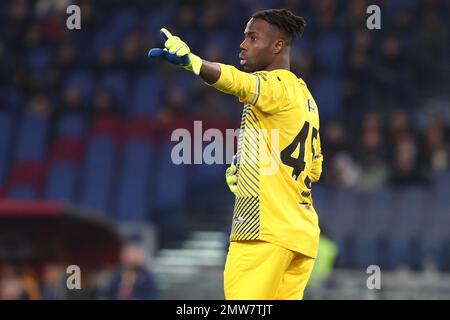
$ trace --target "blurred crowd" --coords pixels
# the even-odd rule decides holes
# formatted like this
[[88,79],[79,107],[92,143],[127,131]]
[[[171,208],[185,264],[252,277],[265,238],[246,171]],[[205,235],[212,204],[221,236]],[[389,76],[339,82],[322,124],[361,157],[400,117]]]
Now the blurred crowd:
[[157,282],[151,268],[151,262],[144,249],[140,244],[133,242],[123,244],[120,263],[117,267],[105,267],[86,270],[80,269],[80,288],[74,288],[68,285],[72,273],[66,273],[67,266],[57,261],[49,262],[37,267],[26,263],[8,264],[0,265],[0,300],[65,300],[69,299],[126,300],[150,300],[158,298],[159,290]]
[[[377,1],[357,0],[251,0],[185,1],[163,0],[79,0],[0,0],[0,112],[19,118],[31,113],[46,117],[55,125],[64,114],[80,114],[89,121],[94,115],[115,115],[125,119],[142,116],[151,117],[155,126],[167,126],[178,119],[193,119],[214,118],[239,123],[242,107],[236,99],[213,90],[185,71],[147,58],[148,49],[162,45],[158,30],[164,26],[184,39],[195,53],[208,60],[238,65],[238,53],[245,26],[252,13],[260,9],[283,6],[306,18],[308,25],[303,36],[293,44],[291,70],[306,81],[319,107],[321,118],[321,138],[325,160],[322,183],[332,187],[353,187],[369,190],[388,186],[431,185],[435,176],[450,169],[450,30],[449,26],[450,2],[442,0],[381,0]],[[141,253],[131,247],[124,251],[121,267],[96,272],[84,282],[90,290],[83,291],[84,297],[103,299],[154,298],[158,294],[152,274],[143,266]],[[39,270],[4,264],[0,269],[0,299],[63,299],[78,294],[65,288],[66,274],[63,266],[51,263]],[[367,6],[375,3],[381,7],[381,30],[366,29]],[[71,4],[79,4],[81,11],[81,30],[66,29],[67,7]],[[209,179],[205,190],[167,182],[166,193],[177,197],[177,190],[185,188],[197,194],[212,188]],[[210,208],[218,204],[202,194],[200,210],[210,214]],[[215,184],[222,187],[220,197],[227,197],[222,172]],[[141,75],[147,77],[144,88],[139,87]],[[13,161],[5,158],[5,168],[11,168]],[[55,139],[48,136],[48,146]],[[150,171],[151,181],[158,181]],[[216,220],[222,214],[214,211]],[[168,223],[177,224],[170,216]],[[221,205],[216,211],[228,209]],[[170,174],[178,174],[170,167]],[[188,180],[183,174],[179,179]]]
[[[73,2],[66,0],[18,0],[1,2],[2,21],[0,49],[0,108],[16,112],[33,111],[56,118],[60,113],[117,113],[129,116],[132,90],[136,77],[144,72],[154,72],[164,84],[161,99],[152,116],[162,123],[188,115],[200,118],[207,115],[238,120],[241,108],[235,99],[216,92],[183,72],[147,59],[146,54],[151,47],[161,45],[158,29],[165,25],[185,39],[196,53],[209,60],[235,64],[244,27],[252,12],[265,7],[285,7],[306,18],[308,25],[304,35],[294,44],[292,70],[309,84],[321,111],[324,146],[327,162],[326,181],[333,185],[358,185],[366,187],[388,183],[395,185],[427,181],[431,172],[447,169],[449,154],[448,136],[450,103],[448,99],[450,37],[447,18],[450,6],[447,1],[429,0],[408,1],[396,0],[378,1],[382,15],[382,30],[367,30],[366,25],[368,1],[362,0],[343,1],[331,0],[309,1],[132,1],[78,1],[82,13],[81,30],[68,30],[65,26],[67,15],[64,10]],[[125,86],[119,91],[99,85],[97,80],[113,70],[123,75]],[[78,70],[88,70],[91,87],[88,91],[67,80]],[[428,109],[427,98],[442,95],[444,99],[434,116],[429,116],[425,121],[419,117]]]
[[387,185],[398,187],[428,185],[432,184],[434,177],[450,168],[450,131],[443,118],[438,116],[432,116],[421,129],[414,126],[410,115],[402,110],[391,114],[387,120],[376,112],[371,112],[364,115],[358,132],[355,136],[340,121],[332,121],[325,128],[322,134],[325,157],[328,161],[327,168],[324,172],[324,182],[331,186],[356,187],[360,189],[378,189]]

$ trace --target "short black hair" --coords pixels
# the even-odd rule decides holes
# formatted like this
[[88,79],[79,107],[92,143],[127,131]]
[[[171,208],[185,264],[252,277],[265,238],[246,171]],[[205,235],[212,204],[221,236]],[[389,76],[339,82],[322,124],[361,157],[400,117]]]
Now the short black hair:
[[307,24],[304,18],[300,16],[297,16],[290,11],[286,9],[268,9],[266,10],[262,10],[257,12],[252,15],[252,18],[258,18],[264,20],[269,23],[275,26],[286,34],[289,38],[289,44],[296,38],[300,36],[304,31]]

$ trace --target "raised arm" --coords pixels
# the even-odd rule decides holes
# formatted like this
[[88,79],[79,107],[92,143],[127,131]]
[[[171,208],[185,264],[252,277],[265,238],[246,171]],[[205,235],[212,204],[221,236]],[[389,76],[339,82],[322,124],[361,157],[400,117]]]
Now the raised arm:
[[173,35],[167,30],[163,28],[160,33],[165,42],[165,49],[154,48],[149,51],[148,56],[161,58],[173,64],[181,66],[199,76],[208,84],[225,93],[237,96],[241,102],[254,105],[262,111],[269,113],[275,113],[281,110],[289,101],[289,97],[293,96],[291,89],[287,85],[288,81],[283,81],[280,77],[266,71],[262,71],[253,73],[247,73],[239,70],[233,66],[217,63],[210,62],[202,59],[191,52],[188,46],[178,37]]

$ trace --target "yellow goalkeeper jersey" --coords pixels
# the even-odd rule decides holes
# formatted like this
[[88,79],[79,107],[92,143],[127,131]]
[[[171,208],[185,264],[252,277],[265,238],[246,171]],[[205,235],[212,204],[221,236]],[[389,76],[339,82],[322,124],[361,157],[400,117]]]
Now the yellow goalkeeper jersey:
[[283,69],[245,73],[230,65],[219,64],[221,68],[221,76],[212,86],[223,92],[237,96],[244,104],[237,154],[237,190],[230,237],[230,241],[253,240],[266,241],[315,258],[317,254],[320,230],[318,226],[318,218],[313,206],[311,194],[311,183],[320,179],[323,158],[321,152],[318,108],[304,81],[288,70]]

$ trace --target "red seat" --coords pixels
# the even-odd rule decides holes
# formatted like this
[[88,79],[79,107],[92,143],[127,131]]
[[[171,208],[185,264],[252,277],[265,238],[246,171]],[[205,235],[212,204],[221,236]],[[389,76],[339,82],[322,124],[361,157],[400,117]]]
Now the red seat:
[[35,188],[35,189],[39,189],[42,183],[43,176],[45,171],[45,166],[40,163],[32,161],[21,161],[15,163],[12,167],[9,186],[24,185],[31,186]]
[[6,196],[6,187],[0,187],[0,199],[5,198]]
[[155,129],[154,126],[154,121],[152,118],[148,117],[137,117],[130,119],[127,126],[127,133],[128,139],[141,138],[151,138]]
[[92,135],[107,135],[116,136],[122,129],[123,124],[120,115],[102,115],[96,117],[92,123],[91,132]]
[[83,142],[79,139],[70,137],[61,137],[56,140],[53,145],[50,152],[50,162],[61,160],[70,160],[76,163],[80,163],[83,157],[84,146]]

